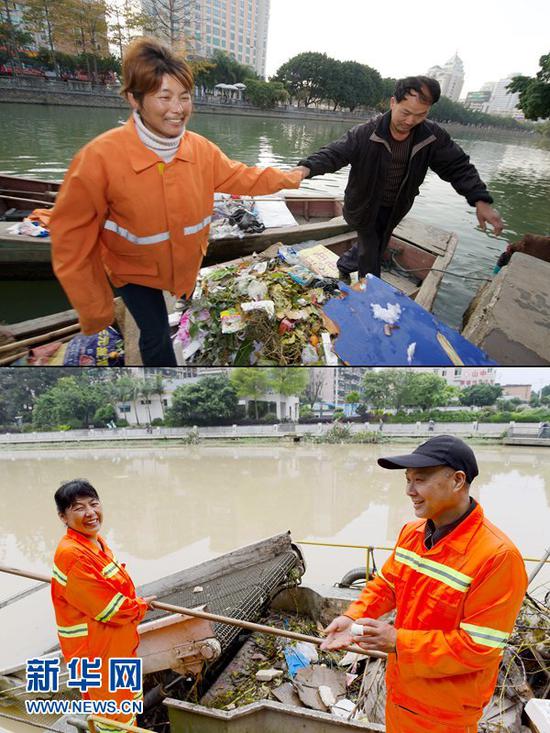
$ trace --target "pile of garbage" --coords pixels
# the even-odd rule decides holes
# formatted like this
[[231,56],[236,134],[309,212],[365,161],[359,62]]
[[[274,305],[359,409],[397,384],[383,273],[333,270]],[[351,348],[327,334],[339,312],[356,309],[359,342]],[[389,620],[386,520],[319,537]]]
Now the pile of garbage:
[[[302,252],[282,245],[276,248],[276,256],[260,258],[254,257],[233,265],[222,265],[203,269],[192,299],[185,304],[174,343],[178,362],[182,364],[246,366],[255,365],[316,365],[337,364],[337,358],[332,350],[330,324],[322,312],[322,306],[332,297],[340,293],[337,278],[320,275],[304,264]],[[312,248],[305,248],[303,252],[310,252]]]
[[[330,713],[339,718],[364,722],[384,722],[385,695],[384,678],[385,664],[383,660],[375,660],[351,653],[323,652],[310,642],[291,642],[285,639],[254,634],[246,642],[218,679],[201,699],[199,703],[211,708],[230,710],[264,699],[276,700],[290,706],[307,708]],[[318,634],[319,630],[313,621],[297,616],[281,616],[272,612],[266,622],[272,626],[285,626],[291,630],[307,634]]]

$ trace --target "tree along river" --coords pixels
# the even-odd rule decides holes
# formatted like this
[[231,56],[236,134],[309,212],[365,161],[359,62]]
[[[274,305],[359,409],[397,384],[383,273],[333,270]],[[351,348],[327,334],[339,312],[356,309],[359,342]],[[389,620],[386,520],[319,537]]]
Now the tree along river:
[[[410,215],[422,221],[458,234],[459,244],[449,270],[462,277],[445,276],[434,310],[446,323],[460,328],[462,314],[481,282],[463,277],[488,278],[505,245],[527,233],[550,234],[550,149],[539,139],[485,131],[460,128],[452,134],[471,157],[494,197],[505,223],[505,230],[498,239],[479,230],[474,209],[447,184],[430,171]],[[93,137],[118,124],[126,116],[122,110],[13,104],[1,104],[0,109],[0,172],[56,179],[62,178],[74,153]],[[249,164],[292,166],[301,158],[342,135],[352,124],[333,121],[287,120],[195,113],[189,128],[204,135],[216,143],[231,157]],[[0,322],[14,322],[64,309],[69,306],[57,282],[2,282],[0,297]],[[302,188],[309,194],[321,193],[343,194],[348,175],[348,168],[337,173],[305,182]]]
[[[55,510],[53,494],[62,481],[85,476],[97,488],[104,505],[103,533],[116,556],[125,563],[136,584],[148,582],[269,536],[290,530],[294,540],[363,545],[393,546],[403,524],[414,518],[411,502],[405,494],[404,472],[383,470],[375,462],[379,456],[405,452],[405,445],[207,445],[168,448],[146,445],[135,448],[91,448],[3,450],[0,455],[0,474],[5,478],[0,498],[0,564],[49,574],[55,548],[64,530]],[[523,556],[540,558],[549,544],[550,510],[550,450],[546,448],[480,446],[475,448],[481,473],[472,485],[472,496],[483,505],[486,515],[516,543]],[[48,589],[44,589],[0,609],[1,644],[0,669],[43,651],[56,643],[55,628]],[[305,583],[335,584],[350,569],[365,564],[365,553],[359,549],[328,548],[303,545],[307,564]],[[34,585],[32,581],[0,572],[0,602]],[[550,583],[550,564],[539,574],[531,589],[541,598]],[[389,553],[377,549],[374,560],[379,568]]]

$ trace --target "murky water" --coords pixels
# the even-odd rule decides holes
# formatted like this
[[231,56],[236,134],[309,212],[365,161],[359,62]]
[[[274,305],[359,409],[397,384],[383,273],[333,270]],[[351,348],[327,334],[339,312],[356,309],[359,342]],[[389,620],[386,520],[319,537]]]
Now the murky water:
[[[475,211],[450,186],[430,172],[411,214],[422,221],[457,233],[460,241],[449,270],[461,276],[489,277],[500,253],[509,241],[513,241],[525,233],[548,234],[550,230],[550,149],[529,137],[521,138],[461,130],[454,137],[468,153],[492,192],[507,226],[499,240],[476,229]],[[0,108],[0,171],[49,178],[61,178],[75,152],[87,142],[125,117],[124,111],[118,110],[2,104]],[[311,153],[344,133],[350,123],[299,120],[295,121],[227,116],[196,113],[191,121],[190,128],[214,141],[230,156],[250,164],[271,165],[295,165],[298,159]],[[53,282],[47,284],[3,283],[0,289],[0,320],[11,322],[49,313],[68,307],[59,286]],[[480,283],[446,275],[435,305],[435,313],[451,325],[459,326],[462,314]],[[348,174],[347,169],[303,184],[305,191],[339,193],[344,190]]]
[[[54,507],[53,494],[61,481],[79,476],[88,478],[99,491],[104,507],[104,534],[116,554],[125,562],[136,584],[147,582],[274,534],[290,529],[294,539],[347,544],[393,545],[402,525],[413,518],[400,471],[385,471],[376,465],[377,456],[404,450],[402,446],[206,446],[175,448],[3,451],[0,456],[0,564],[49,574],[54,551],[63,531]],[[473,496],[481,502],[489,518],[515,541],[524,556],[540,557],[550,541],[550,450],[541,448],[476,447],[481,472],[473,487]],[[48,588],[0,610],[0,669],[45,651],[57,642]],[[365,564],[362,550],[304,547],[308,564],[305,582],[333,584],[350,568]],[[31,581],[0,572],[0,602],[33,585]],[[550,583],[550,565],[533,584]],[[387,552],[375,552],[378,565],[383,562]]]

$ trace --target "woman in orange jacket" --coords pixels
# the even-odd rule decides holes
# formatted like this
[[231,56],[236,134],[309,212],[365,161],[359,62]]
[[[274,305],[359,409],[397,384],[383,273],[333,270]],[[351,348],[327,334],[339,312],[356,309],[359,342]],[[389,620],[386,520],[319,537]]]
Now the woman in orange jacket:
[[122,127],[108,131],[87,144],[75,157],[65,177],[51,219],[52,256],[54,271],[78,314],[83,333],[93,334],[109,326],[114,320],[112,285],[121,296],[140,329],[140,349],[144,366],[174,366],[176,362],[171,342],[163,289],[179,297],[190,298],[207,247],[214,192],[248,195],[269,194],[284,188],[298,188],[305,172],[301,167],[286,172],[273,168],[261,169],[230,160],[214,143],[185,129],[192,110],[193,75],[188,65],[155,39],[141,38],[131,43],[124,56],[122,93],[131,105],[134,113]]
[[[102,506],[95,488],[86,480],[76,479],[62,484],[54,495],[59,516],[68,529],[56,550],[53,563],[51,591],[62,654],[67,664],[73,659],[101,659],[101,684],[82,693],[84,699],[114,701],[119,711],[101,715],[126,723],[135,724],[135,716],[131,711],[125,712],[119,708],[141,698],[141,679],[138,692],[128,689],[109,690],[109,659],[135,657],[139,641],[137,626],[144,616],[153,597],[143,598],[136,597],[135,587],[123,564],[118,561],[104,539],[99,533],[103,518]],[[103,724],[96,724],[100,733],[112,733],[115,729]]]

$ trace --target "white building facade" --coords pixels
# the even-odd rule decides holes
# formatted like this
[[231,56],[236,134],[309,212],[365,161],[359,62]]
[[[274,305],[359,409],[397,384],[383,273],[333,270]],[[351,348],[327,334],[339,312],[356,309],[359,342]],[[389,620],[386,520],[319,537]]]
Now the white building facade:
[[438,81],[441,87],[441,94],[454,101],[458,101],[464,82],[464,67],[462,61],[455,52],[454,56],[441,66],[437,65],[431,67],[427,72],[427,76],[434,78]]
[[479,384],[487,384],[494,385],[496,377],[496,368],[492,367],[414,367],[415,372],[433,373],[445,379],[448,385],[455,387],[462,388],[473,386]]

